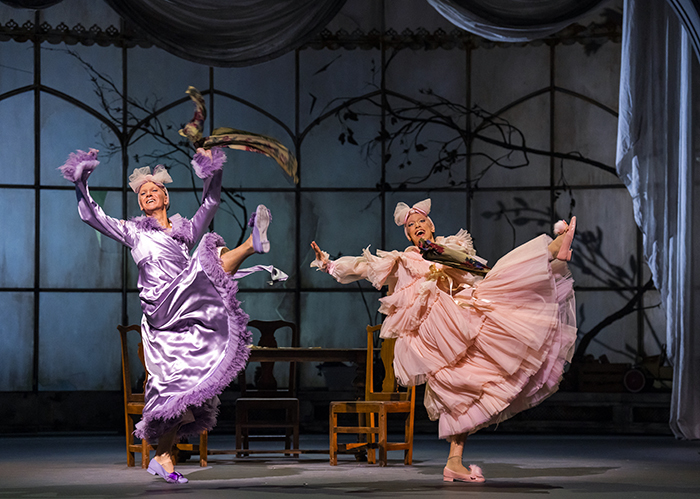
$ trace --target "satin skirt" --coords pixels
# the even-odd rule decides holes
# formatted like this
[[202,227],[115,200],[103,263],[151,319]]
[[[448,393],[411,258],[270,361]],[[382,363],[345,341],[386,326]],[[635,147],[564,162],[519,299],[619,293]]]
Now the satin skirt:
[[[177,434],[181,437],[195,435],[204,430],[212,430],[218,414],[218,396],[246,365],[250,351],[251,336],[247,328],[248,317],[241,309],[236,296],[238,286],[234,277],[224,272],[216,249],[225,245],[223,239],[215,233],[207,233],[180,275],[157,290],[149,289],[149,301],[142,300],[143,317],[141,326],[145,360],[149,375],[145,390],[145,405],[142,419],[136,426],[135,435],[155,444],[159,437],[177,427]],[[182,424],[182,417],[189,409],[195,419]]]

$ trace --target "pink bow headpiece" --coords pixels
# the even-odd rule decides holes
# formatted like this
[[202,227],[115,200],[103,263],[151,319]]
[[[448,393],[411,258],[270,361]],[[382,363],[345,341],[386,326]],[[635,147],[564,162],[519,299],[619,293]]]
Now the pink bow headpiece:
[[431,207],[431,199],[429,198],[414,204],[414,205],[410,207],[405,203],[401,202],[398,203],[395,209],[394,216],[395,223],[399,226],[404,226],[404,230],[406,237],[410,240],[406,223],[410,215],[415,213],[419,213],[426,216],[432,227],[434,233],[434,224],[428,215],[429,215]]
[[154,167],[153,174],[148,166],[140,168],[136,168],[129,178],[129,184],[133,191],[138,194],[141,186],[148,182],[152,182],[165,189],[165,184],[173,181],[167,170],[163,165],[158,165]]
[[408,218],[412,213],[419,213],[428,216],[431,208],[431,199],[429,198],[415,204],[410,208],[406,203],[400,202],[397,205],[395,209],[394,216],[395,223],[400,226],[405,225]]

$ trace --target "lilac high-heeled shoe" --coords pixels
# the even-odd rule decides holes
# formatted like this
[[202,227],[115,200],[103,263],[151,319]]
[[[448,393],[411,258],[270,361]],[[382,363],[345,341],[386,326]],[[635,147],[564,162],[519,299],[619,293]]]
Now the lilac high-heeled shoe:
[[267,229],[272,219],[270,210],[263,205],[259,205],[256,210],[251,216],[247,226],[253,227],[252,235],[253,239],[253,246],[256,253],[268,253],[270,248],[270,243],[267,237]]
[[162,477],[166,482],[171,483],[178,483],[183,484],[188,482],[188,479],[178,472],[169,473],[163,468],[161,464],[154,459],[151,459],[147,471],[153,475],[158,475]]

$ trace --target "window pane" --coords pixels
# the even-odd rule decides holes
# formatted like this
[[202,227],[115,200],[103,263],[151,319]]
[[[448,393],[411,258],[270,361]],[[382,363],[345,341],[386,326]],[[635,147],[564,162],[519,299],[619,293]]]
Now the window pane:
[[489,261],[491,267],[498,259],[516,247],[544,233],[552,235],[551,219],[549,206],[550,200],[549,191],[525,191],[523,192],[481,192],[475,193],[472,209],[472,233],[478,254]]
[[121,355],[119,335],[116,328],[121,316],[121,296],[117,293],[42,293],[40,299],[39,388],[46,391],[57,390],[119,390],[121,386]]
[[[86,151],[90,148],[102,149],[102,141],[114,142],[116,140],[112,132],[104,127],[103,123],[73,104],[52,95],[42,94],[41,99],[42,128],[41,151],[41,181],[43,185],[69,185],[56,168],[64,164],[70,153],[78,149]],[[116,154],[110,158],[103,149],[99,157],[100,164],[90,177],[90,186],[121,186],[122,176],[121,154]]]
[[[382,296],[378,291],[364,291],[364,297],[358,292],[337,292],[325,293],[315,292],[302,294],[301,340],[302,346],[307,346],[333,348],[366,348],[367,344],[366,326],[370,323],[377,324],[381,322],[383,318],[377,311],[379,307],[378,299]],[[316,387],[324,387],[325,383],[314,363],[302,363],[300,369],[301,386]]]
[[22,189],[0,189],[0,226],[5,234],[12,236],[0,238],[0,287],[34,287],[34,240],[35,232],[34,191]]
[[[379,111],[375,105],[365,101],[354,104],[349,108],[344,107],[324,119],[319,123],[313,122],[351,99],[377,92],[380,80],[377,70],[380,58],[379,52],[374,50],[348,51],[325,51],[307,50],[300,53],[300,79],[303,90],[300,95],[299,114],[301,130],[304,134],[302,146],[302,181],[304,186],[325,187],[374,187],[381,179],[380,149],[376,148],[370,152],[368,161],[364,146],[371,143],[379,133],[380,121],[377,115]],[[357,115],[357,120],[349,117],[349,110]],[[345,75],[338,79],[339,74]]]
[[[15,184],[26,184],[30,185],[34,183],[35,160],[34,147],[34,97],[32,92],[26,92],[0,101],[0,116],[11,117],[11,122],[3,125],[14,131],[0,134],[0,149],[3,153],[3,164],[7,166],[2,169],[2,179],[0,183]],[[13,130],[21,130],[21,136]],[[5,78],[0,75],[0,83]],[[0,74],[5,74],[4,67]]]
[[[573,255],[571,266],[577,286],[636,286],[637,260],[635,254],[638,228],[634,222],[632,200],[626,189],[574,190],[575,206],[572,213],[578,215],[576,234],[572,247]],[[557,202],[557,211],[563,218],[568,213],[570,202],[567,195],[562,195]]]
[[[631,363],[635,361],[635,355],[637,344],[637,321],[636,314],[630,314],[603,329],[590,344],[585,353],[590,354],[597,358],[604,354],[611,363]],[[597,291],[593,292],[577,291],[576,296],[578,335],[579,341],[589,331],[607,317],[623,308],[633,293],[629,291],[623,295],[610,291]]]
[[[327,275],[309,267],[314,258],[314,253],[310,246],[311,241],[316,241],[322,250],[327,251],[333,260],[339,256],[359,256],[369,244],[373,252],[381,246],[381,204],[376,193],[335,193],[306,193],[302,196],[301,233],[301,273],[303,286],[324,287],[340,287],[341,285]],[[362,285],[371,286],[366,281]]]
[[42,68],[42,83],[48,87],[59,91],[87,106],[104,116],[108,117],[108,111],[104,106],[106,102],[113,107],[113,116],[121,119],[121,111],[115,110],[122,107],[122,102],[116,91],[110,91],[112,86],[101,79],[109,80],[120,92],[122,84],[122,71],[121,48],[113,46],[101,46],[97,45],[87,46],[81,44],[69,45],[63,43],[56,45],[42,44],[41,60]]
[[[41,200],[41,287],[76,288],[119,288],[121,280],[121,259],[122,245],[98,232],[82,222],[77,212],[76,196],[74,191],[50,191],[42,191]],[[121,210],[121,201],[119,193],[101,191],[105,212],[119,217]],[[96,200],[100,190],[91,190]]]
[[0,317],[2,317],[2,334],[0,334],[0,350],[3,354],[3,360],[0,364],[0,391],[28,391],[32,389],[33,355],[34,337],[33,328],[34,306],[32,293],[22,293],[0,292]]

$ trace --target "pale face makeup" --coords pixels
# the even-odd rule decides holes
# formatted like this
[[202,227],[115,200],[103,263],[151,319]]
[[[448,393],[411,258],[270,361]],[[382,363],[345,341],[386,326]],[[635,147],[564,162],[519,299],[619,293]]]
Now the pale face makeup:
[[167,208],[168,197],[165,193],[164,189],[152,182],[145,182],[139,190],[138,199],[140,208],[146,215],[150,215],[160,210]]
[[434,242],[434,225],[429,221],[427,216],[421,213],[412,213],[408,218],[405,225],[409,240],[415,245],[418,245],[420,238]]

